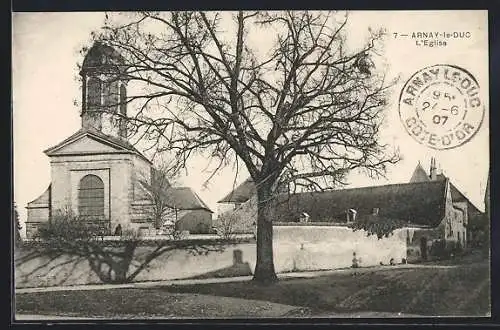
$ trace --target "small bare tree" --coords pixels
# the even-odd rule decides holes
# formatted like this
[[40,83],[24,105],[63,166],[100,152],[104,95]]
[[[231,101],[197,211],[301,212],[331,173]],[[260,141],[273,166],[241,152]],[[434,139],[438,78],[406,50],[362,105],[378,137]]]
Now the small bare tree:
[[147,178],[147,174],[143,174],[143,178],[139,179],[139,182],[144,192],[144,197],[149,201],[149,205],[144,206],[148,217],[153,221],[155,229],[160,229],[166,220],[175,216],[177,211],[173,197],[172,189],[175,178],[174,176],[170,174],[169,168],[166,164],[163,164],[151,169],[151,173],[149,173],[149,181]]
[[[346,175],[354,169],[364,169],[369,176],[384,175],[387,164],[394,163],[399,159],[395,153],[386,153],[386,146],[379,142],[379,133],[383,110],[387,104],[387,90],[394,84],[386,80],[384,66],[374,66],[384,35],[383,31],[369,31],[370,36],[363,45],[354,46],[348,43],[347,13],[293,11],[271,12],[186,12],[154,12],[130,13],[116,16],[110,15],[102,33],[95,34],[95,39],[113,48],[123,56],[127,79],[137,92],[127,98],[137,110],[128,120],[134,132],[161,151],[169,151],[177,161],[173,166],[177,169],[185,168],[188,160],[195,154],[218,160],[208,180],[224,166],[244,164],[256,186],[258,199],[257,230],[257,256],[254,280],[265,283],[276,281],[272,248],[274,208],[272,201],[280,186],[287,185],[312,190],[330,188],[344,183]],[[272,38],[268,53],[260,52],[260,38],[263,34]]]
[[56,246],[69,243],[76,245],[80,245],[84,242],[102,240],[108,228],[101,228],[100,222],[89,221],[87,218],[83,218],[74,213],[71,207],[64,207],[64,208],[54,211],[49,222],[42,225],[38,230],[38,237],[51,246]]
[[227,213],[220,214],[217,219],[216,230],[219,236],[226,240],[231,240],[235,238],[236,233],[236,229],[238,218],[232,213],[225,212]]

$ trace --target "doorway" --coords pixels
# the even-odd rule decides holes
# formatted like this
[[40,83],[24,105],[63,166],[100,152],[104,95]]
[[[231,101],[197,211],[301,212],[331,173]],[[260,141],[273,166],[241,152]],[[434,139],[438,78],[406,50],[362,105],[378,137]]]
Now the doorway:
[[427,260],[428,256],[427,253],[427,237],[422,237],[420,240],[420,245],[421,257],[423,260]]

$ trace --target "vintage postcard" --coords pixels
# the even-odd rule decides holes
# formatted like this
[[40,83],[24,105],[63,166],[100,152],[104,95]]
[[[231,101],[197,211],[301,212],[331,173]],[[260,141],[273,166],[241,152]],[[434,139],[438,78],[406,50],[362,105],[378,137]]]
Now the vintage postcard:
[[428,11],[332,11],[13,12],[13,96],[14,198],[11,217],[14,225],[15,321],[170,319],[410,318],[459,316],[490,317],[490,202],[488,16],[487,10]]

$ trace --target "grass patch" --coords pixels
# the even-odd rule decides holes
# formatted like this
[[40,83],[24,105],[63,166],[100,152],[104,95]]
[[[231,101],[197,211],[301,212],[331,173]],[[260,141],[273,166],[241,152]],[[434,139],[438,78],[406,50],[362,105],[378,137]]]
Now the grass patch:
[[490,312],[490,293],[489,264],[483,263],[449,268],[394,268],[367,270],[356,275],[350,273],[340,272],[314,278],[282,280],[272,286],[260,286],[252,282],[244,282],[180,285],[146,288],[56,292],[21,294],[16,295],[16,311],[29,314],[60,313],[76,314],[80,316],[99,316],[136,315],[136,317],[156,316],[163,317],[276,317],[283,315],[293,316],[297,314],[293,306],[300,307],[312,315],[329,316],[333,317],[338,314],[371,312],[431,316],[487,316]]
[[252,283],[223,283],[171,286],[153,289],[179,293],[194,292],[211,295],[247,298],[305,307],[311,310],[314,314],[337,313],[354,313],[367,311],[412,314],[430,316],[450,316],[454,315],[475,316],[486,316],[490,311],[489,265],[485,264],[470,265],[453,268],[418,268],[373,270],[354,275],[341,272],[315,278],[283,280],[270,287],[262,287]]
[[302,311],[298,308],[264,301],[250,301],[242,299],[227,297],[219,297],[197,294],[168,293],[162,290],[153,290],[129,288],[124,289],[54,292],[20,294],[16,295],[16,312],[22,314],[36,314],[47,315],[110,318],[234,318],[259,317],[279,317],[285,315],[293,315]]

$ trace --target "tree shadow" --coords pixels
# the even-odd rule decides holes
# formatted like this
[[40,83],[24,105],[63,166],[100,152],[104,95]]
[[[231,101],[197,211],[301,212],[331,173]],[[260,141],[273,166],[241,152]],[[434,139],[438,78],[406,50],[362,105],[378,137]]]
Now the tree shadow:
[[243,276],[249,276],[253,275],[253,273],[249,263],[243,261],[243,253],[240,249],[233,250],[233,264],[227,267],[220,268],[216,270],[208,272],[198,275],[186,278],[187,279],[202,279],[219,278],[223,278]]
[[183,239],[150,241],[132,240],[106,241],[96,240],[89,240],[58,242],[37,242],[26,244],[16,252],[15,264],[16,270],[24,267],[24,271],[19,274],[21,281],[28,282],[35,276],[39,278],[58,278],[53,285],[63,285],[76,275],[76,270],[84,262],[88,263],[89,275],[94,274],[100,283],[126,283],[133,282],[139,274],[149,269],[152,262],[161,256],[167,255],[176,251],[184,251],[193,256],[206,255],[210,253],[223,253],[227,247],[240,243],[238,240],[230,241],[219,239],[207,240]]

